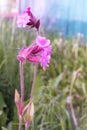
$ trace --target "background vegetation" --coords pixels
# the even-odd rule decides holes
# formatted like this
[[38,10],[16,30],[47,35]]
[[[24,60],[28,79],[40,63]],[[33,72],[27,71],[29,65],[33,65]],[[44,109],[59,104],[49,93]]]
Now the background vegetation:
[[[85,130],[87,129],[87,125],[86,120],[87,122],[87,48],[85,40],[84,42],[84,37],[80,34],[75,38],[69,39],[65,39],[62,35],[58,36],[54,34],[50,33],[46,33],[45,31],[41,30],[42,35],[46,35],[46,37],[50,38],[53,49],[53,51],[51,61],[49,68],[44,72],[40,66],[38,72],[35,87],[34,99],[35,109],[35,115],[34,119],[31,124],[30,129],[31,130],[75,130],[73,129],[80,130]],[[18,29],[16,26],[16,19],[2,19],[0,22],[0,126],[6,127],[11,120],[12,124],[12,130],[17,130],[18,122],[18,121],[15,104],[14,103],[14,91],[16,87],[20,93],[19,78],[19,64],[17,60],[17,55],[20,48],[25,44],[29,45],[32,42],[36,35],[34,30],[32,31],[22,29]],[[33,75],[33,64],[25,63],[24,73],[25,81],[25,100],[26,102],[29,97],[29,93],[31,88],[32,79]],[[75,126],[75,122],[74,122],[72,113],[72,109],[72,107],[76,118],[79,125]]]

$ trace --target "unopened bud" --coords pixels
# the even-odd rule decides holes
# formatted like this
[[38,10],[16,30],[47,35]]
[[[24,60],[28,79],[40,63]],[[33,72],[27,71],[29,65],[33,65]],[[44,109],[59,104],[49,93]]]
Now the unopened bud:
[[20,96],[17,90],[15,90],[15,103],[18,103],[20,99]]
[[32,120],[34,116],[34,105],[32,101],[31,105],[29,102],[29,105],[27,106],[29,106],[26,111],[24,115],[25,128],[26,126],[28,128],[30,124],[30,123]]

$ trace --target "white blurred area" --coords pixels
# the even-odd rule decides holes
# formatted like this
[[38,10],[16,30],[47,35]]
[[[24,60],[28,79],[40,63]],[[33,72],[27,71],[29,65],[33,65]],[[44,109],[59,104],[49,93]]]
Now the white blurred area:
[[[42,18],[46,11],[46,1],[48,0],[31,0],[30,2],[29,0],[29,4],[32,8],[32,10],[36,16],[41,18],[41,16]],[[32,2],[31,3],[31,1],[32,1]]]
[[8,1],[6,0],[0,0],[0,12],[2,13],[7,11],[8,5]]
[[19,12],[25,11],[23,10],[27,7],[30,6],[32,11],[35,15],[36,16],[41,18],[41,16],[42,18],[46,11],[46,6],[47,0],[19,0]]
[[[11,16],[12,13],[13,17],[15,13],[16,14],[20,13],[24,11],[26,7],[30,6],[32,11],[35,16],[41,19],[41,18],[44,19],[42,18],[48,15],[52,15],[47,13],[49,10],[51,4],[55,3],[56,0],[50,0],[50,2],[46,0],[0,0],[0,15],[6,14],[7,17],[7,15]],[[52,13],[52,10],[51,11]]]
[[36,16],[41,18],[41,16],[42,18],[45,13],[47,9],[46,8],[46,1],[48,0],[0,0],[0,14],[16,13],[20,12],[20,14],[23,10],[24,12],[24,9],[28,6],[32,7],[31,8],[31,9],[35,15]]
[[0,14],[4,14],[13,13],[17,13],[18,11],[18,1],[20,0],[0,0]]

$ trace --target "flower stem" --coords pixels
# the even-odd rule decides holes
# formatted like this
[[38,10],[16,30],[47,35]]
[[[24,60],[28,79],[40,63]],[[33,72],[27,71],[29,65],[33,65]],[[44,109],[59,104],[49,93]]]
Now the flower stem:
[[20,83],[21,95],[21,100],[23,104],[24,98],[24,83],[23,70],[23,64],[20,60]]
[[78,125],[77,119],[75,115],[75,113],[72,102],[71,100],[70,107],[72,116],[75,127],[79,126]]
[[19,117],[19,129],[17,130],[22,130],[22,118]]
[[[21,96],[21,108],[22,106],[21,111],[23,108],[24,96],[24,83],[23,70],[23,64],[20,60],[20,84]],[[20,118],[19,116],[19,130],[21,130],[22,126],[22,114]]]
[[38,28],[37,32],[37,36],[41,35],[40,34],[40,30]]
[[[38,64],[35,64],[34,69],[34,74],[32,84],[30,96],[30,100],[28,108],[29,108],[29,112],[28,110],[29,114],[31,110],[31,105],[33,98],[34,89],[36,77],[38,66]],[[25,130],[28,130],[29,126],[27,128],[25,125]]]
[[27,126],[26,128],[25,126],[25,130],[28,130]]
[[35,64],[34,73],[32,85],[30,97],[30,101],[32,101],[33,97],[34,89],[36,76],[38,67],[38,64]]

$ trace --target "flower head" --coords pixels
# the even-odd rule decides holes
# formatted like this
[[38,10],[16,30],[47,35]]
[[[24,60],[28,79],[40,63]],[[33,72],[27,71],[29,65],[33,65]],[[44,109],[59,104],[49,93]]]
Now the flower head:
[[24,13],[18,16],[17,25],[19,27],[26,27],[27,23],[29,22],[30,16],[29,17],[27,13]]
[[36,44],[43,48],[41,55],[40,63],[44,70],[46,69],[47,66],[48,68],[50,60],[52,51],[52,49],[50,45],[50,40],[45,38],[45,37],[38,36],[36,39]]
[[30,28],[34,28],[34,27],[38,30],[40,25],[40,21],[38,18],[38,21],[32,13],[30,9],[30,7],[27,7],[23,13],[18,16],[17,22],[17,26],[20,27],[24,27],[29,26]]
[[24,62],[26,59],[26,55],[25,57],[27,46],[24,45],[22,49],[20,51],[17,57],[18,60],[22,62]]
[[22,62],[27,61],[35,63],[40,63],[40,64],[43,68],[45,70],[47,66],[48,68],[51,56],[52,50],[52,49],[50,45],[50,40],[45,38],[45,37],[38,36],[36,39],[35,44],[31,44],[29,47],[25,46],[21,49],[17,57],[18,60]]
[[31,46],[27,48],[26,53],[26,60],[31,62],[36,63],[40,62],[40,55],[43,48],[38,46],[39,45],[31,45]]
[[25,46],[21,49],[17,57],[18,60],[22,62],[26,61],[33,62],[33,63],[40,62],[40,54],[42,50],[42,48],[37,45],[33,45],[29,46],[30,47]]
[[38,45],[42,47],[45,47],[50,45],[50,40],[45,38],[45,37],[38,36],[36,39],[37,46]]

